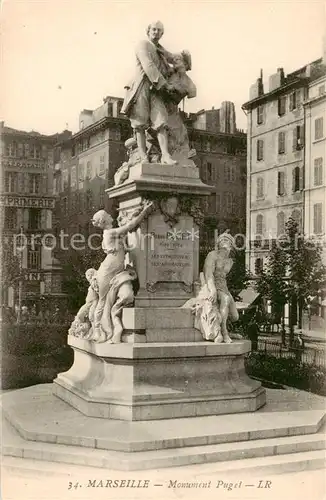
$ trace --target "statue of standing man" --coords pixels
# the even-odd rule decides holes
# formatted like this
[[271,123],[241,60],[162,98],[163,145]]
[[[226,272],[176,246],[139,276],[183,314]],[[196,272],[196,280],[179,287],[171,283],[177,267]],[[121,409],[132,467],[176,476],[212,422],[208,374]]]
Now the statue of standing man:
[[170,73],[170,68],[169,63],[173,62],[173,55],[164,49],[159,43],[164,31],[163,24],[159,21],[149,24],[147,31],[147,39],[140,42],[136,48],[136,73],[134,78],[130,84],[126,86],[127,91],[121,112],[128,116],[135,133],[138,149],[142,163],[148,162],[146,146],[146,136],[145,132],[149,127],[157,133],[157,137],[161,152],[161,163],[172,165],[176,163],[172,158],[168,149],[168,112],[162,96],[163,92],[168,93],[173,91],[173,86],[169,84],[167,80]]

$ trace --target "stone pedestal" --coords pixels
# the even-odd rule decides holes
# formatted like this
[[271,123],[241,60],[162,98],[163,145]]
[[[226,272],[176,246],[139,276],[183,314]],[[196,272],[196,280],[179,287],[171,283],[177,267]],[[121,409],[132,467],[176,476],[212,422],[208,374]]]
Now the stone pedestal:
[[194,294],[194,282],[198,279],[199,271],[198,267],[199,245],[199,224],[201,217],[199,202],[201,197],[210,194],[213,188],[202,183],[199,176],[199,169],[194,166],[173,166],[157,164],[144,164],[131,167],[129,179],[119,186],[106,190],[110,198],[118,198],[120,218],[128,218],[137,209],[144,198],[154,200],[156,204],[156,210],[144,221],[136,231],[128,235],[128,244],[130,259],[137,270],[139,281],[139,290],[135,299],[135,307],[173,307],[180,306]]
[[250,350],[250,342],[246,340],[227,344],[216,344],[208,342],[163,342],[145,343],[97,344],[70,336],[69,343],[74,350],[75,356],[75,363],[68,372],[59,374],[54,383],[54,393],[84,414],[94,417],[123,420],[152,420],[236,413],[254,411],[265,404],[265,391],[259,382],[252,380],[245,374],[244,357]]

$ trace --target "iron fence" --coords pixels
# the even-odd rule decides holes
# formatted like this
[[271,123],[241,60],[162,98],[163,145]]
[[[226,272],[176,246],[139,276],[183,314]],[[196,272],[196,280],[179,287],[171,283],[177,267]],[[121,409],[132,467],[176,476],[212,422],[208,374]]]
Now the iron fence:
[[278,358],[290,358],[295,359],[305,364],[312,365],[326,369],[326,360],[325,351],[311,348],[307,349],[297,348],[293,348],[285,347],[281,342],[273,341],[262,339],[258,339],[257,350],[259,352],[263,352],[270,355],[274,356]]

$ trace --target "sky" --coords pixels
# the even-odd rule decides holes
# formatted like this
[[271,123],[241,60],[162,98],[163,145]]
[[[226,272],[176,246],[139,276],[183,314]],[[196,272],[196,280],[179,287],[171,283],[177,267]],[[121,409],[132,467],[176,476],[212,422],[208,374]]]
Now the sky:
[[229,100],[235,103],[238,128],[246,129],[246,118],[240,106],[249,99],[249,87],[259,77],[260,67],[264,72],[265,91],[269,76],[281,66],[288,73],[322,56],[323,31],[325,24],[325,0],[257,0],[205,0],[2,0],[1,13],[1,30],[0,87],[1,97],[0,118],[8,126],[28,131],[35,130],[49,135],[68,128],[74,132],[78,131],[78,117],[81,109],[93,109],[101,105],[106,95],[123,97],[125,84],[132,78],[135,62],[134,48],[138,41],[146,37],[145,31],[148,23],[160,19],[166,29],[161,41],[164,47],[173,52],[185,49],[191,51],[193,70],[188,73],[197,86],[197,97],[185,102],[185,111],[189,112],[220,107],[222,101]]

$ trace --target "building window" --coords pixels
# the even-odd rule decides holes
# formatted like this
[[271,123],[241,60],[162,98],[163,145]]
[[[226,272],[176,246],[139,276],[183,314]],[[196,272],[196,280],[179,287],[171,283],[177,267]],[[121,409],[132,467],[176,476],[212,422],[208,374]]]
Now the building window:
[[78,201],[79,207],[78,207],[80,212],[83,212],[84,210],[84,194],[83,192],[79,192],[78,195]]
[[72,166],[71,171],[71,189],[76,189],[77,185],[77,179],[76,166]]
[[91,179],[92,175],[92,166],[90,161],[88,161],[86,167],[86,179]]
[[218,192],[216,195],[216,213],[219,214],[221,210],[221,196]]
[[216,213],[216,193],[212,193],[209,197],[209,213],[214,214]]
[[104,205],[105,190],[105,186],[104,184],[100,186],[100,188],[99,203],[100,207],[103,207]]
[[322,232],[322,203],[318,203],[313,205],[313,228],[314,234],[321,234]]
[[67,216],[68,214],[68,199],[69,198],[66,197],[62,198],[62,209],[63,215]]
[[262,214],[258,214],[256,217],[256,235],[262,235],[263,233],[263,216]]
[[31,156],[34,158],[40,158],[41,154],[41,151],[39,146],[33,145],[31,147]]
[[299,233],[302,231],[302,214],[300,210],[293,210],[291,216],[291,217],[297,224],[298,229]]
[[258,125],[263,123],[264,119],[264,107],[265,106],[261,105],[257,107],[257,123]]
[[207,165],[207,179],[208,181],[212,180],[212,164],[208,162]]
[[233,165],[225,165],[224,171],[225,175],[225,182],[234,182],[235,180],[235,166]]
[[255,274],[257,274],[257,275],[261,273],[263,269],[263,258],[256,258],[255,261]]
[[53,276],[52,274],[51,285],[51,289],[52,293],[61,293],[62,291],[62,279],[60,275],[54,274]]
[[257,179],[257,183],[256,188],[257,186],[256,193],[256,198],[259,199],[264,197],[264,180],[262,177],[258,177]]
[[289,105],[289,110],[292,111],[298,108],[299,104],[300,106],[301,90],[299,89],[297,90],[296,90],[290,94]]
[[293,130],[293,150],[299,150],[303,148],[304,142],[304,136],[303,138],[304,131],[304,127],[300,125],[297,125]]
[[27,158],[30,156],[30,147],[29,143],[24,143],[23,146],[23,156]]
[[277,214],[277,236],[281,236],[285,234],[285,216],[284,212],[281,212]]
[[71,211],[74,215],[76,213],[77,209],[77,193],[72,193],[71,198]]
[[23,157],[24,151],[23,145],[22,143],[18,143],[17,154],[18,157],[21,158]]
[[323,158],[321,157],[317,158],[315,158],[314,163],[314,186],[321,186],[323,183]]
[[278,114],[279,116],[283,116],[286,112],[286,96],[280,96],[278,99]]
[[60,193],[61,191],[61,175],[60,177],[59,175],[54,178],[54,189],[53,194],[55,195]]
[[28,269],[40,269],[41,267],[41,245],[34,245],[27,248],[27,265]]
[[13,207],[5,207],[4,222],[4,227],[11,230],[17,228],[17,209]]
[[257,141],[257,161],[262,161],[264,157],[264,141],[259,139]]
[[121,132],[120,127],[115,126],[115,128],[110,129],[109,134],[110,134],[110,138],[111,140],[120,141],[121,139]]
[[16,172],[5,172],[5,191],[9,193],[17,193],[18,189],[18,173]]
[[226,211],[228,215],[232,214],[233,208],[233,198],[232,193],[226,193]]
[[320,96],[324,94],[325,92],[325,84],[324,84],[320,86],[319,85],[318,91],[318,95]]
[[84,176],[85,174],[84,169],[84,165],[82,162],[81,165],[80,163],[78,167],[79,177],[79,181],[84,181]]
[[323,129],[323,117],[322,117],[315,119],[315,140],[317,140],[322,139],[324,134]]
[[293,178],[293,192],[296,192],[301,190],[302,188],[302,178],[301,180],[302,174],[302,169],[298,166],[297,166],[292,170]]
[[90,146],[90,137],[85,138],[82,142],[82,151],[87,150]]
[[86,209],[89,210],[93,208],[93,194],[91,190],[87,190],[86,195]]
[[105,171],[105,152],[104,154],[100,156],[100,165],[99,174],[103,174]]
[[67,189],[68,188],[69,180],[69,174],[67,169],[65,169],[65,171],[64,169],[62,173],[63,185],[63,190]]
[[15,142],[6,143],[6,156],[10,156],[12,157],[16,156],[17,150],[17,146],[16,142]]
[[109,117],[112,117],[113,115],[113,103],[109,102],[107,104],[107,112]]
[[41,209],[35,208],[30,208],[29,211],[29,229],[40,229],[41,227]]
[[39,194],[40,192],[41,175],[39,174],[29,174],[29,193],[32,194]]
[[285,147],[286,135],[284,131],[280,131],[278,135],[278,153],[280,154],[284,154],[285,152]]
[[279,196],[283,196],[285,193],[285,172],[278,172],[278,189],[277,193]]
[[208,196],[205,196],[202,200],[202,209],[205,215],[206,214],[208,213]]
[[123,104],[123,101],[119,100],[117,103],[117,115],[118,117],[121,113],[121,109]]

